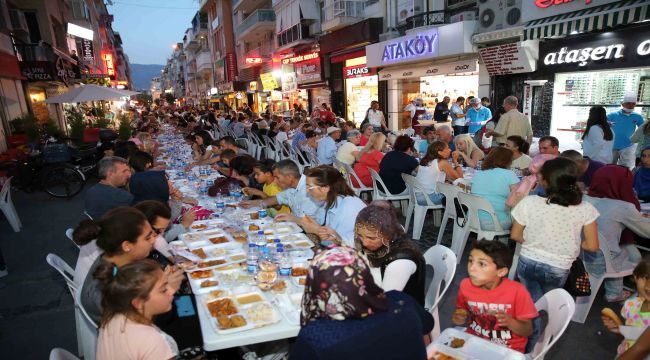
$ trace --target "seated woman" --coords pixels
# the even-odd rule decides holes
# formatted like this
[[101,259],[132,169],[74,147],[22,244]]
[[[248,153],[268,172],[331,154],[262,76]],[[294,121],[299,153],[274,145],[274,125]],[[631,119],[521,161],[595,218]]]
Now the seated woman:
[[393,147],[395,149],[387,153],[381,161],[379,175],[391,194],[397,195],[398,194],[406,193],[406,186],[401,176],[402,173],[410,174],[418,167],[418,163],[417,159],[413,157],[414,151],[414,141],[407,135],[401,135],[396,138]]
[[275,218],[280,221],[287,220],[299,223],[307,233],[317,234],[325,245],[332,242],[349,246],[354,246],[354,222],[358,214],[366,205],[360,198],[356,197],[353,191],[346,182],[342,174],[332,166],[322,165],[305,170],[306,182],[306,189],[310,197],[316,202],[325,203],[325,222],[323,227],[308,216],[298,220],[294,215],[280,214]]
[[123,266],[118,269],[114,264],[104,263],[97,269],[96,278],[101,284],[103,309],[97,342],[97,349],[96,356],[97,360],[123,359],[141,359],[146,360],[175,359],[179,352],[176,341],[153,324],[154,316],[165,313],[171,310],[175,290],[169,283],[168,277],[153,260],[139,260]]
[[[212,155],[212,149],[211,144],[213,140],[209,133],[203,130],[197,132],[194,136],[194,142],[192,145],[193,155],[194,161],[198,162],[202,161],[208,158]],[[208,147],[210,147],[210,151],[208,151]]]
[[467,167],[476,168],[479,161],[483,160],[486,154],[478,148],[471,137],[466,134],[455,136],[454,141],[456,150],[453,152],[457,154],[457,157],[463,161]]
[[[445,182],[446,179],[452,181],[463,177],[463,172],[461,167],[458,163],[458,154],[453,160],[453,165],[449,164],[448,159],[452,153],[447,144],[441,141],[435,141],[427,147],[427,152],[420,162],[416,177],[427,192],[428,197],[436,204],[441,204],[444,196],[437,191],[437,182]],[[419,198],[422,194],[416,193],[418,203],[422,205],[426,205],[426,200]]]
[[[515,174],[510,168],[512,161],[513,152],[505,147],[496,147],[487,156],[483,162],[482,170],[475,173],[471,182],[471,190],[472,194],[480,196],[489,201],[496,213],[497,218],[502,228],[505,230],[512,228],[512,220],[510,214],[510,208],[506,205],[506,201],[511,192],[515,189],[519,180]],[[491,217],[486,213],[480,210],[479,217],[482,228],[489,230],[494,229],[494,225]]]
[[426,351],[422,336],[430,332],[434,325],[432,315],[409,296],[399,291],[391,291],[385,292],[374,282],[367,264],[353,249],[346,247],[337,247],[322,252],[313,259],[307,279],[302,302],[301,321],[301,329],[290,353],[290,359],[348,359],[365,360],[388,359],[426,359]]
[[257,162],[252,156],[248,155],[239,155],[232,159],[229,164],[231,172],[230,173],[230,177],[237,180],[241,183],[243,187],[248,187],[260,190],[263,190],[263,184],[258,183],[255,178],[254,169]]
[[[359,161],[355,163],[353,169],[363,184],[365,186],[372,187],[372,180],[369,169],[372,169],[379,173],[379,166],[384,156],[383,150],[386,142],[386,136],[382,133],[373,133],[370,137],[365,146],[360,152],[360,156]],[[360,186],[357,182],[356,178],[352,177],[353,186]]]
[[650,145],[641,151],[641,162],[639,167],[636,171],[634,177],[634,189],[639,199],[646,202],[650,202]]
[[[634,243],[634,233],[645,238],[650,238],[650,219],[643,216],[639,211],[640,205],[632,190],[633,176],[629,169],[616,165],[606,165],[594,173],[588,195],[583,199],[592,204],[600,214],[596,221],[599,233],[604,237],[598,240],[607,242],[607,247],[610,252],[613,267],[617,271],[622,270],[625,263],[638,263],[641,259],[641,255]],[[605,291],[605,299],[610,302],[621,301],[628,297],[623,293],[623,277],[613,279],[606,279],[604,283]],[[605,262],[602,252],[599,250],[595,252],[585,252],[584,259],[590,274],[599,275],[605,273]]]
[[374,129],[372,125],[368,123],[363,125],[361,129],[360,141],[359,145],[362,146],[366,146],[369,140],[371,135],[374,133]]
[[505,147],[509,149],[513,152],[513,160],[510,168],[515,171],[519,170],[523,176],[529,173],[528,168],[532,162],[532,158],[527,155],[529,150],[530,144],[524,139],[521,136],[515,135],[508,137]]
[[394,210],[389,202],[374,202],[360,212],[356,219],[355,228],[355,248],[365,254],[371,266],[380,269],[381,275],[381,287],[386,291],[394,290],[401,291],[409,295],[421,305],[424,306],[425,292],[426,264],[418,245],[409,239],[400,223]]

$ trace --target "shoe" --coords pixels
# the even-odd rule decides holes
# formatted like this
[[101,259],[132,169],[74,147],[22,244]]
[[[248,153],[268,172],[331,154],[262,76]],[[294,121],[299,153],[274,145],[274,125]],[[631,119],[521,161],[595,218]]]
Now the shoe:
[[606,301],[612,303],[620,302],[624,301],[632,295],[631,291],[623,290],[622,294],[614,298],[606,297],[605,298]]
[[8,275],[8,272],[5,268],[4,270],[0,270],[0,278],[4,277]]

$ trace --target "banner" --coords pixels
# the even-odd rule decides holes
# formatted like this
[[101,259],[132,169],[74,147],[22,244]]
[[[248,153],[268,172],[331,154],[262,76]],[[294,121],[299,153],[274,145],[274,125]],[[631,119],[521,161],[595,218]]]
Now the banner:
[[314,59],[294,64],[298,84],[302,84],[321,81],[321,65],[320,58],[316,58]]
[[348,79],[349,78],[365,77],[369,76],[376,75],[376,68],[368,68],[366,64],[361,64],[353,66],[344,67],[343,72],[344,78]]
[[94,54],[93,43],[91,40],[83,39],[81,41],[82,48],[81,59],[84,62],[94,62]]
[[291,72],[289,73],[284,73],[282,76],[282,92],[291,92],[297,90],[297,85],[296,74],[295,72]]
[[271,91],[279,87],[279,85],[272,73],[263,73],[259,75],[262,83],[263,91]]

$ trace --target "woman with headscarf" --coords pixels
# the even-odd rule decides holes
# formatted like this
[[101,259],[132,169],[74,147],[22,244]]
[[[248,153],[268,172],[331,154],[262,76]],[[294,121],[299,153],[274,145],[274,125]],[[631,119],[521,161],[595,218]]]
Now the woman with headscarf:
[[[588,194],[584,199],[595,207],[600,214],[597,220],[598,232],[603,236],[598,240],[607,242],[607,247],[610,252],[613,266],[616,271],[622,270],[625,263],[638,263],[642,257],[634,243],[634,233],[646,238],[650,238],[650,220],[642,215],[639,210],[640,206],[632,190],[633,176],[628,168],[617,165],[606,165],[595,172]],[[617,302],[627,298],[623,291],[623,278],[605,280],[605,299],[610,302]],[[584,259],[589,273],[597,276],[605,272],[605,262],[601,250],[594,252],[585,252]]]
[[385,202],[376,202],[360,211],[356,219],[355,228],[355,247],[366,255],[372,267],[380,268],[382,288],[386,291],[395,290],[407,293],[420,304],[424,306],[425,292],[426,264],[421,252],[416,244],[408,238],[395,213],[390,204]]
[[317,254],[311,263],[302,300],[301,323],[301,330],[291,350],[290,359],[354,359],[358,360],[395,359],[426,359],[426,351],[422,336],[430,332],[433,327],[433,317],[407,294],[397,291],[384,292],[374,281],[367,263],[354,249],[347,247],[336,247]]
[[638,198],[643,201],[650,202],[650,146],[646,146],[640,153],[641,161],[639,168],[636,170],[634,177],[634,189]]

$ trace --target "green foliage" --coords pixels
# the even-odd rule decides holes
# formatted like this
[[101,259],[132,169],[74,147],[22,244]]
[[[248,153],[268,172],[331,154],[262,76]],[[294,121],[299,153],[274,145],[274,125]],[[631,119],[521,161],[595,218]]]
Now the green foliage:
[[63,132],[59,127],[56,122],[52,119],[48,119],[45,123],[42,124],[42,129],[45,134],[58,138],[63,137]]
[[131,136],[131,114],[128,112],[122,112],[120,119],[120,122],[118,130],[118,139],[122,141],[127,141]]
[[70,129],[70,137],[75,144],[81,144],[83,139],[84,131],[86,126],[83,113],[76,107],[73,106],[65,109],[65,113],[66,121]]
[[168,104],[173,104],[175,100],[175,99],[174,95],[170,93],[167,93],[163,96],[165,96],[165,100],[166,100]]

